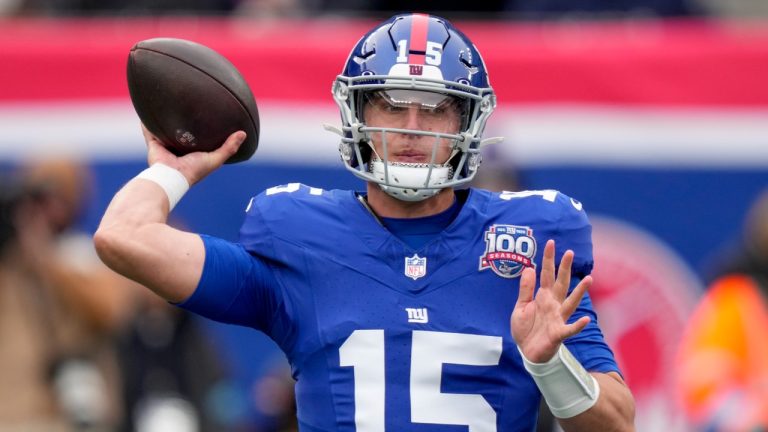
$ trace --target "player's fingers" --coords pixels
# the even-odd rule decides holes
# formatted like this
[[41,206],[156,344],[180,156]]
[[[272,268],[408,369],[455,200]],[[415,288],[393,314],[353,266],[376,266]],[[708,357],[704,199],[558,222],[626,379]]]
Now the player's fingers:
[[574,254],[570,249],[564,253],[559,265],[553,292],[556,298],[561,302],[565,299],[570,285],[571,274],[571,270]]
[[145,139],[147,147],[147,161],[149,166],[157,162],[162,162],[171,165],[176,156],[171,153],[162,143],[161,141],[150,132],[142,124],[142,129]]
[[232,133],[220,147],[210,153],[211,158],[216,166],[220,166],[228,159],[235,154],[246,138],[246,133],[240,130]]
[[530,267],[526,267],[523,271],[521,276],[519,288],[519,293],[517,301],[516,308],[521,305],[523,305],[532,301],[536,283],[536,273],[534,269]]
[[155,154],[170,153],[165,147],[159,139],[147,129],[145,125],[142,122],[141,127],[143,136],[148,149],[149,154]]
[[550,239],[546,243],[543,256],[542,268],[540,276],[541,280],[540,282],[542,288],[551,288],[555,280],[555,241]]
[[148,153],[150,155],[158,153],[163,147],[160,143],[154,140],[147,140],[146,142]]
[[561,308],[561,314],[564,321],[565,321],[574,313],[581,301],[584,295],[591,286],[593,281],[592,276],[587,276],[580,281],[568,297],[564,301]]
[[565,326],[563,332],[562,336],[562,340],[569,338],[581,332],[587,325],[591,319],[589,316],[582,316],[576,321],[572,323]]
[[159,139],[147,129],[145,125],[142,123],[141,125],[142,133],[146,142],[148,146],[152,143],[156,145],[160,145],[161,143]]

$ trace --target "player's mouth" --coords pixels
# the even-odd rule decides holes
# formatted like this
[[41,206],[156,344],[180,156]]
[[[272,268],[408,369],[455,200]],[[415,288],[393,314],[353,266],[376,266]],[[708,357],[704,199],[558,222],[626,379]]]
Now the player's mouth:
[[396,162],[413,163],[426,163],[430,162],[430,155],[421,152],[409,151],[405,151],[394,154],[392,160]]

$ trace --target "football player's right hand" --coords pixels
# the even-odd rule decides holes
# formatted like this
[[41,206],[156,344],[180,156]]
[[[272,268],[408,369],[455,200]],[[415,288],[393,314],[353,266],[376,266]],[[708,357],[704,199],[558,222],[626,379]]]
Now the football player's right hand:
[[185,177],[190,185],[193,185],[218,168],[228,159],[235,154],[247,136],[244,131],[233,132],[218,149],[210,152],[194,152],[181,156],[176,156],[167,149],[158,138],[154,135],[142,124],[142,130],[148,149],[148,164],[162,163],[181,172]]

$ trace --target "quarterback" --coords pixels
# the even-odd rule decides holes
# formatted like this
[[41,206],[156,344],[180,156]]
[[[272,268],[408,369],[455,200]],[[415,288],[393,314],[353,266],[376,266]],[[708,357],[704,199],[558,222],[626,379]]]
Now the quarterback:
[[223,164],[245,138],[242,130],[231,135],[220,149],[174,157],[145,129],[150,167],[125,185],[110,203],[95,237],[98,253],[111,268],[141,283],[174,304],[214,320],[252,327],[270,336],[288,356],[295,381],[300,431],[349,431],[482,432],[534,430],[542,396],[565,431],[633,431],[634,402],[600,329],[588,293],[592,265],[591,226],[580,202],[553,190],[494,193],[462,187],[473,178],[481,164],[480,147],[499,140],[481,136],[496,103],[483,59],[471,41],[445,19],[422,14],[398,15],[375,27],[358,42],[333,85],[333,96],[341,111],[342,127],[326,126],[340,135],[340,157],[349,172],[365,181],[366,191],[325,190],[296,183],[272,187],[249,201],[238,243],[172,228],[166,224],[168,214],[187,189]]

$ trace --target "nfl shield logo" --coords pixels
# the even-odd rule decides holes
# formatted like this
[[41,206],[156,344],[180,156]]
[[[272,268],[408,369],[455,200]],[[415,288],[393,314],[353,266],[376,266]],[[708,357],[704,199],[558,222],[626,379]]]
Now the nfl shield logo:
[[405,257],[405,267],[404,274],[409,277],[415,280],[422,277],[426,275],[426,266],[427,258],[425,257],[422,258],[415,254],[411,257]]

